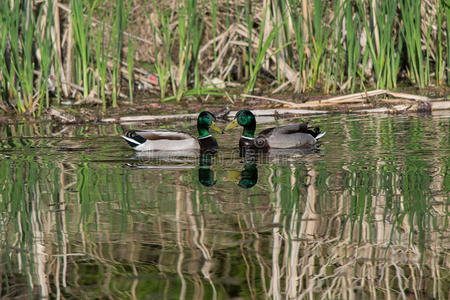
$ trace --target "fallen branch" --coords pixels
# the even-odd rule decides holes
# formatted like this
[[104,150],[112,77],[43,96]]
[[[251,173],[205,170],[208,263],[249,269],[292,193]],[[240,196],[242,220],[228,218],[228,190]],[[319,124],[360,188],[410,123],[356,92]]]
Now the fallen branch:
[[267,97],[257,96],[246,94],[242,94],[239,96],[246,98],[260,99],[265,100],[282,104],[287,105],[293,107],[298,106],[296,105],[300,105],[299,104],[287,101],[271,98]]
[[401,93],[396,92],[386,91],[387,94],[393,97],[401,98],[410,100],[419,101],[430,101],[430,98],[425,96],[415,95],[411,94]]
[[[404,99],[411,101],[417,101],[428,102],[432,100],[428,97],[424,96],[393,92],[385,90],[375,90],[361,93],[357,93],[341,96],[334,97],[322,100],[309,101],[305,103],[295,103],[287,101],[266,97],[249,95],[247,94],[241,94],[241,97],[250,98],[260,99],[278,103],[294,108],[307,108],[320,107],[331,106],[339,104],[354,103],[358,103],[367,101],[369,97],[384,95],[389,95],[393,97]],[[380,101],[390,102],[395,101],[401,101],[398,99],[381,99]]]

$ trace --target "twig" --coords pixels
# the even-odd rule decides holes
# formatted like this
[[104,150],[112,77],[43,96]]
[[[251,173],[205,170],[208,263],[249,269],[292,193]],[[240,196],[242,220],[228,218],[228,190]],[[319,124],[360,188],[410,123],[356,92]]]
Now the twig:
[[267,97],[257,96],[246,94],[241,94],[240,96],[245,98],[249,98],[260,99],[274,102],[279,103],[293,107],[295,107],[299,105],[299,104],[287,101],[271,98]]

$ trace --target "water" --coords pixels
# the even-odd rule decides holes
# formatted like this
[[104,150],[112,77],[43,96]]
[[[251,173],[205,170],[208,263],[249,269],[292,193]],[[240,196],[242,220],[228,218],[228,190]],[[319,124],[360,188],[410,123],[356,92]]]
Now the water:
[[[118,125],[63,126],[50,123],[4,125],[0,127],[0,163],[1,295],[4,299],[17,297],[87,299],[101,298],[122,299],[277,299],[294,298],[317,299],[348,299],[403,298],[448,299],[450,287],[449,231],[450,157],[450,118],[448,114],[431,116],[371,116],[341,115],[309,117],[312,122],[327,131],[319,150],[309,153],[299,151],[275,153],[256,162],[243,162],[235,148],[240,130],[217,138],[222,149],[214,160],[201,162],[195,157],[153,157],[137,156],[118,137],[124,130]],[[194,124],[173,123],[169,127],[193,132]]]

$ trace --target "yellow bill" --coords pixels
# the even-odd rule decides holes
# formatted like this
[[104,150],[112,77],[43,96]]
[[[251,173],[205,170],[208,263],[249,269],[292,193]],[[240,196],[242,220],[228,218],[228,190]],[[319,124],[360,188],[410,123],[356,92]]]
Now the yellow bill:
[[219,133],[222,133],[222,129],[217,126],[216,125],[214,122],[212,122],[209,127],[210,128],[215,131]]
[[239,126],[237,119],[235,119],[227,125],[224,129],[223,132],[227,131],[236,127]]

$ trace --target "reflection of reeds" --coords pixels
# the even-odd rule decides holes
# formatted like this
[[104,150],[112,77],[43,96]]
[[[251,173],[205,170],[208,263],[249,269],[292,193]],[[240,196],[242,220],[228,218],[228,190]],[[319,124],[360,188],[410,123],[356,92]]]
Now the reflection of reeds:
[[[0,209],[2,286],[8,285],[1,295],[25,294],[57,296],[69,293],[82,297],[141,298],[145,295],[181,296],[185,298],[226,298],[234,290],[239,290],[240,297],[257,298],[396,298],[406,297],[448,299],[448,267],[448,183],[446,179],[449,162],[447,156],[446,123],[433,120],[412,118],[396,124],[396,118],[349,117],[348,121],[327,124],[329,133],[337,137],[340,151],[333,152],[329,140],[324,158],[339,156],[340,160],[321,161],[310,155],[286,165],[269,164],[259,165],[260,181],[252,190],[243,190],[219,180],[215,186],[208,189],[193,182],[197,170],[127,170],[120,165],[94,161],[89,153],[81,153],[69,160],[62,156],[55,160],[55,153],[36,157],[36,152],[55,146],[46,141],[38,141],[19,138],[40,134],[44,137],[58,135],[51,127],[19,124],[0,131],[2,154],[8,157],[0,161]],[[410,137],[393,133],[398,128],[409,129]],[[92,134],[96,128],[77,129],[79,134]],[[398,148],[411,152],[406,155],[393,152]],[[430,141],[427,137],[430,131],[439,137]],[[65,135],[74,139],[78,134],[65,131]],[[59,142],[58,146],[69,146],[71,141]],[[367,147],[374,155],[373,159],[366,156]],[[373,134],[368,142],[366,132]],[[223,178],[219,167],[217,178]]]

